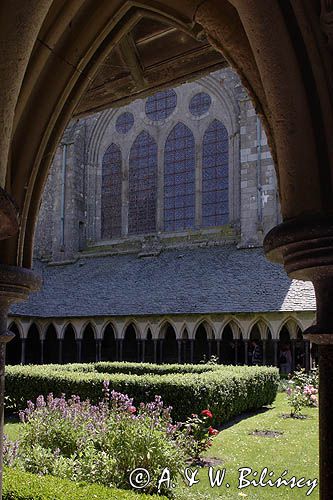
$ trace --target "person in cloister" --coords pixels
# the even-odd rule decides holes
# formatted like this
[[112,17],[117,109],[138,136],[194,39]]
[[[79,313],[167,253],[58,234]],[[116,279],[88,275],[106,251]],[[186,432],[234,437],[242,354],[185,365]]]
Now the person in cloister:
[[289,343],[283,343],[280,349],[279,357],[279,361],[280,371],[283,374],[290,374],[292,370],[292,356]]

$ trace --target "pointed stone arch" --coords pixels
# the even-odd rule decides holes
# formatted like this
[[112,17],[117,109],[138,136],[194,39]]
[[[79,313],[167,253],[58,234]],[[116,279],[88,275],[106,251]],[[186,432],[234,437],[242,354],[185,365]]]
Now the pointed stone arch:
[[6,363],[10,365],[20,364],[22,360],[22,332],[21,327],[18,322],[14,320],[10,324],[8,328],[15,336],[8,344],[7,342],[6,351]]
[[28,364],[40,364],[42,360],[41,339],[41,333],[40,328],[36,322],[32,322],[28,330],[26,339],[25,354],[25,362]]
[[81,350],[81,358],[82,362],[92,362],[96,361],[96,328],[93,322],[89,321],[81,328],[81,343],[82,341]]
[[69,320],[64,326],[62,332],[62,363],[72,363],[78,361],[77,342],[77,333],[75,327]]
[[135,362],[138,361],[138,339],[139,339],[137,327],[134,321],[129,321],[124,329],[124,333],[122,343],[122,360],[125,361]]
[[116,331],[114,323],[112,321],[108,321],[104,326],[102,332],[103,332],[101,342],[101,361],[115,361],[117,358],[117,348]]
[[57,329],[51,321],[45,330],[44,337],[44,358],[43,360],[45,364],[54,363],[59,363],[59,343],[57,335]]

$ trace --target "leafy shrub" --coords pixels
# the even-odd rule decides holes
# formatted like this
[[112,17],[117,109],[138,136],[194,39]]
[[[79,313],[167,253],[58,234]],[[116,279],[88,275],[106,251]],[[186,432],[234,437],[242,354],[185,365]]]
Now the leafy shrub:
[[[140,402],[154,401],[155,395],[160,395],[167,406],[173,406],[173,418],[177,421],[184,421],[193,413],[199,413],[204,408],[210,408],[214,415],[214,423],[224,422],[243,412],[257,409],[272,403],[276,396],[279,378],[277,369],[265,367],[199,365],[203,370],[200,374],[195,372],[185,373],[180,371],[186,367],[191,366],[191,370],[197,369],[198,365],[170,365],[165,368],[161,365],[161,370],[179,367],[179,372],[172,372],[168,374],[146,373],[141,375],[121,373],[102,373],[95,371],[82,371],[72,370],[70,365],[45,366],[9,366],[6,373],[6,382],[7,408],[20,409],[25,408],[26,401],[35,399],[41,394],[45,396],[50,393],[59,396],[64,393],[67,398],[76,393],[82,400],[89,399],[94,403],[98,402],[103,396],[102,384],[105,379],[109,381],[111,389],[130,396],[136,406]],[[141,364],[132,363],[131,369],[141,370]],[[112,370],[112,363],[107,363],[108,370]],[[116,363],[118,370],[120,364]]]
[[300,417],[302,408],[307,406],[312,407],[318,406],[318,396],[319,382],[318,371],[316,368],[307,374],[304,369],[295,372],[288,382],[286,390],[288,401],[291,408],[291,417]]
[[[189,427],[172,424],[170,407],[165,407],[158,395],[153,402],[146,404],[142,402],[138,408],[133,406],[133,400],[125,395],[109,390],[109,384],[104,382],[104,398],[96,406],[75,396],[67,400],[63,397],[55,399],[51,393],[46,400],[40,395],[35,403],[29,402],[28,407],[20,413],[22,424],[20,441],[10,448],[7,439],[4,458],[6,465],[11,465],[29,472],[55,475],[77,481],[85,480],[122,488],[130,488],[129,478],[131,471],[140,468],[146,468],[150,474],[150,482],[144,490],[150,493],[157,490],[158,481],[164,468],[168,469],[173,480],[177,479],[187,459],[193,457],[191,453],[195,448],[196,440],[202,449],[202,436],[195,435]],[[201,414],[208,437],[206,441],[210,443],[213,435],[208,424],[211,418],[210,412],[206,410]],[[189,436],[195,446],[189,447]],[[209,412],[209,417],[205,416],[205,412]]]
[[142,494],[138,494],[133,491],[128,490],[126,491],[118,489],[105,487],[97,484],[75,483],[71,481],[50,476],[42,476],[25,472],[24,471],[5,467],[3,481],[3,500],[88,500],[92,499],[105,500],[154,500],[155,498],[161,500],[166,500],[165,497]]
[[196,460],[200,460],[201,454],[209,448],[212,444],[212,437],[217,435],[219,432],[210,425],[213,418],[213,415],[210,410],[206,409],[201,411],[200,415],[192,414],[183,425],[181,429],[185,431],[182,436],[185,440],[185,449],[187,449],[190,456]]

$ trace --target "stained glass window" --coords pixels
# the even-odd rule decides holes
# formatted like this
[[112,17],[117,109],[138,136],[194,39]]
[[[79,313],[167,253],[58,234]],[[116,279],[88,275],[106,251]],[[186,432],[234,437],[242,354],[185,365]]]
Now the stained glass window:
[[126,134],[132,127],[134,123],[134,117],[132,113],[128,112],[125,112],[120,115],[117,118],[115,127],[117,132],[119,133]]
[[204,92],[200,92],[193,96],[189,104],[189,109],[192,114],[196,116],[200,116],[207,112],[210,107],[211,103],[211,98],[208,94]]
[[101,229],[102,239],[107,239],[121,236],[121,180],[122,176],[121,171],[121,153],[120,149],[116,144],[112,143],[105,152],[102,163],[102,196]]
[[202,191],[202,226],[214,226],[226,224],[228,221],[228,133],[224,125],[219,120],[214,120],[209,126],[204,134],[203,145]]
[[138,135],[131,148],[129,162],[129,201],[128,230],[129,234],[137,234],[150,232],[156,230],[156,209],[157,187],[157,145],[153,138],[145,130]]
[[164,174],[164,226],[166,231],[174,231],[189,228],[194,228],[195,222],[195,144],[193,135],[189,128],[179,122],[172,130],[168,137],[165,147]]
[[147,99],[145,108],[147,116],[151,119],[155,121],[166,119],[173,111],[177,104],[177,95],[173,89],[167,89],[169,90],[158,92]]

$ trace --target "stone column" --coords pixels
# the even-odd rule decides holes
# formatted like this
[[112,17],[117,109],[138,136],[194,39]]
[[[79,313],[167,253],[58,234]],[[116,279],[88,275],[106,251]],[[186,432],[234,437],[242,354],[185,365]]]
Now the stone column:
[[159,342],[160,354],[160,362],[162,365],[163,361],[163,346],[164,340],[162,339],[161,338]]
[[40,340],[41,348],[41,352],[40,363],[43,364],[44,364],[44,340],[42,337]]
[[194,360],[194,341],[195,343],[194,339],[190,339],[190,363],[193,364]]
[[264,339],[262,340],[263,356],[263,366],[267,365],[266,364],[266,351],[267,343],[266,339]]
[[281,224],[269,232],[265,239],[265,251],[270,260],[282,263],[291,278],[312,281],[315,289],[317,307],[316,324],[307,329],[303,334],[304,338],[319,345],[319,413],[320,495],[321,500],[329,500],[332,496],[333,472],[333,403],[333,306],[333,216],[308,215],[290,220]]
[[[14,337],[13,333],[7,330],[7,322],[9,309],[12,304],[28,298],[30,292],[40,289],[41,284],[41,280],[30,271],[26,269],[12,266],[0,265],[0,498],[2,498],[2,481],[3,459],[3,437],[4,415],[4,401],[5,379],[5,366],[6,344]],[[22,343],[22,352],[24,357],[24,348]],[[2,228],[0,226],[0,240]],[[3,221],[0,216],[1,224]]]
[[304,343],[305,349],[305,368],[306,372],[309,372],[310,368],[310,345],[309,341],[305,341]]
[[235,349],[234,347],[235,359],[234,357],[235,365],[239,364],[238,363],[238,339],[235,339],[234,343]]
[[119,361],[123,362],[123,339],[119,339],[118,343],[119,351]]
[[246,338],[244,341],[244,364],[247,365],[248,365],[248,341]]
[[158,340],[156,339],[153,340],[154,346],[154,362],[156,365],[157,361],[157,344]]
[[275,338],[273,342],[274,348],[274,366],[278,367],[278,342],[280,342],[276,339]]
[[77,338],[76,340],[77,358],[77,362],[80,363],[82,362],[82,340],[81,338]]
[[292,370],[295,370],[296,364],[296,359],[295,340],[293,339],[291,340],[292,354]]
[[62,364],[63,360],[63,340],[64,339],[60,338],[58,340],[58,363],[61,364]]
[[177,340],[178,348],[178,363],[181,364],[182,360],[182,340]]
[[183,356],[183,363],[185,364],[187,361],[187,340],[182,340]]
[[23,365],[25,364],[26,352],[26,338],[22,338],[21,341],[21,364]]
[[212,340],[210,339],[208,339],[208,355],[209,359],[211,358],[212,354]]
[[119,339],[117,338],[115,338],[115,361],[119,361]]
[[221,361],[220,359],[221,349],[221,339],[217,339],[216,341],[217,345],[217,356],[220,364]]
[[142,351],[142,357],[141,359],[143,364],[145,361],[145,351],[146,343],[146,339],[144,339],[141,341]]
[[97,362],[101,361],[102,357],[102,339],[98,338],[97,338],[95,342],[96,344],[96,362]]

